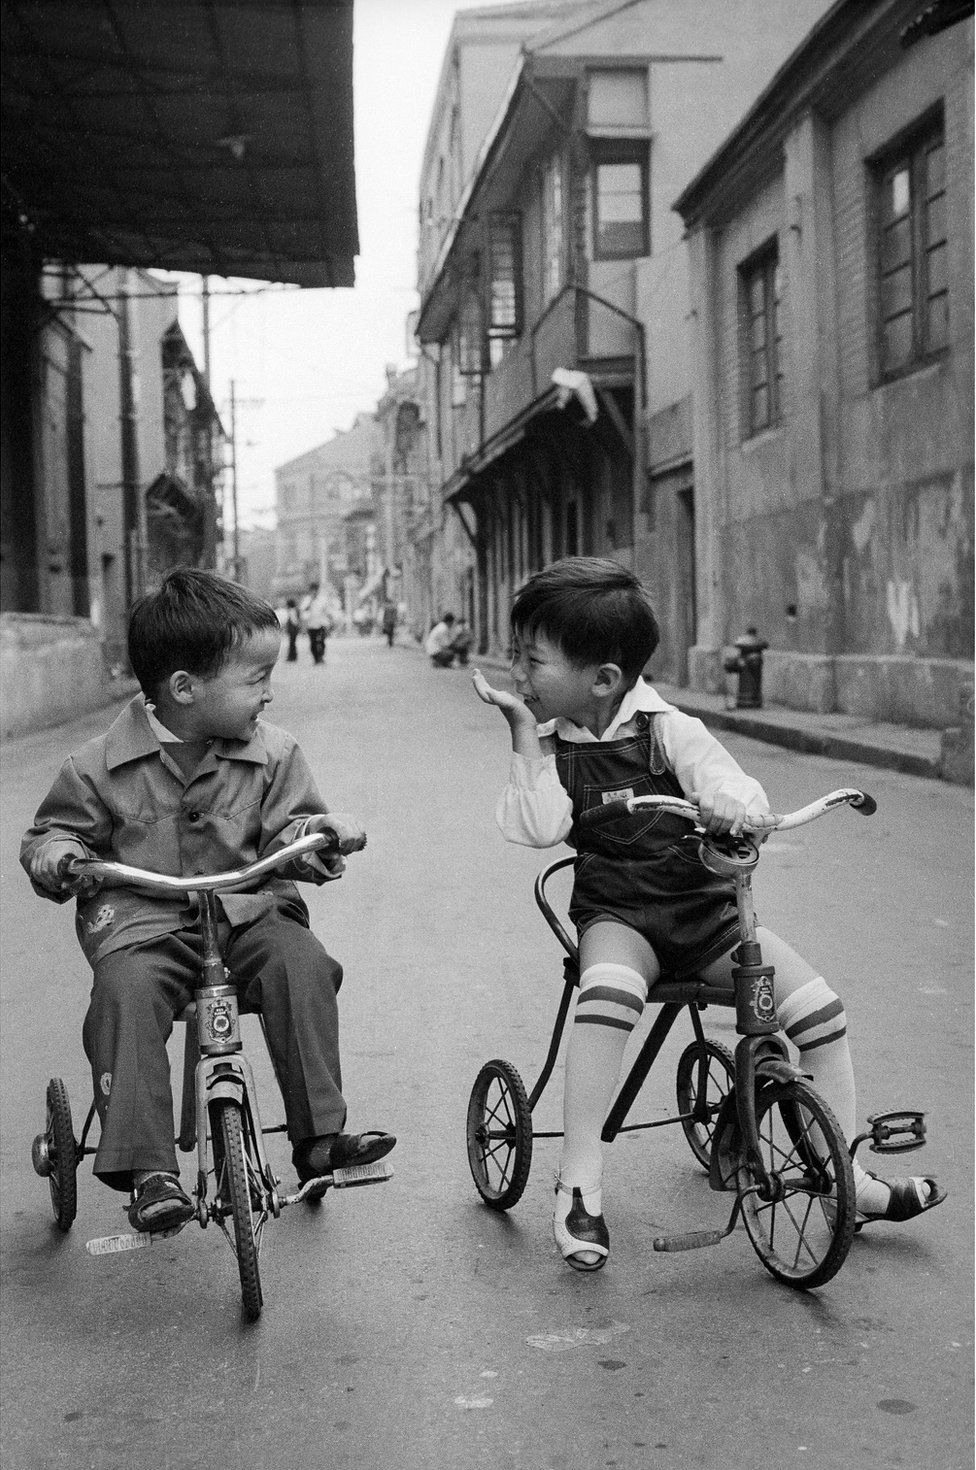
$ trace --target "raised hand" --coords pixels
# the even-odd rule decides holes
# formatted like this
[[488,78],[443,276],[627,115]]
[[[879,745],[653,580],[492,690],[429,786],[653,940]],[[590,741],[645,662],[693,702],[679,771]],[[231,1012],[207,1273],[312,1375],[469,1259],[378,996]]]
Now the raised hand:
[[520,697],[509,691],[497,689],[489,684],[479,669],[474,669],[472,675],[472,681],[476,692],[481,700],[487,704],[496,706],[507,715],[511,714],[519,717],[532,718],[531,714]]

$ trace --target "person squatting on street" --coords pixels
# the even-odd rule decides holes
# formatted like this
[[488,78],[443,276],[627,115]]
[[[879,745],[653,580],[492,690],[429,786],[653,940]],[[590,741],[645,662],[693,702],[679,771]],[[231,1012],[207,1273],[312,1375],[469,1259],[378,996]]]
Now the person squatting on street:
[[[739,939],[733,882],[710,873],[681,837],[688,829],[679,817],[661,813],[618,820],[588,832],[577,825],[581,812],[611,796],[670,795],[697,802],[706,832],[739,834],[747,825],[761,836],[773,826],[765,793],[700,722],[669,705],[640,675],[658,644],[658,623],[638,578],[611,560],[572,556],[532,576],[516,595],[511,612],[514,694],[491,688],[478,669],[472,676],[479,698],[501,710],[510,728],[513,749],[509,782],[498,803],[496,819],[507,840],[539,848],[566,841],[578,851],[570,913],[579,935],[580,984],[565,1063],[563,1148],[557,1181],[553,1229],[562,1257],[577,1270],[598,1270],[609,1256],[609,1235],[603,1213],[601,1130],[616,1088],[626,1042],[663,971],[679,979],[698,972],[712,985],[731,987],[732,951]],[[783,1029],[850,1142],[856,1134],[855,1086],[843,1003],[820,974],[776,934],[759,928],[764,959],[775,966],[775,999]],[[946,1198],[932,1176],[881,1180],[853,1161],[859,1221],[907,1221]]]
[[433,627],[427,637],[425,644],[425,650],[435,668],[447,668],[452,666],[455,656],[455,651],[452,644],[455,619],[453,613],[446,613]]
[[[83,1034],[101,1127],[94,1174],[113,1189],[134,1191],[128,1214],[133,1229],[152,1232],[174,1228],[192,1217],[193,1206],[179,1183],[166,1043],[176,1015],[191,1001],[201,950],[194,897],[66,883],[58,875],[64,856],[112,860],[175,876],[238,869],[309,833],[332,831],[343,855],[363,849],[366,838],[355,818],[328,811],[294,737],[263,719],[282,636],[274,609],[242,588],[207,571],[177,568],[132,607],[128,636],[130,662],[142,688],[105,732],[67,758],[24,839],[20,857],[37,893],[60,903],[77,894],[76,931],[94,977]],[[344,1134],[347,1107],[341,1091],[337,994],[343,971],[310,931],[308,912],[293,879],[321,885],[342,875],[345,857],[310,854],[255,882],[249,891],[218,896],[223,954],[237,981],[242,1009],[260,1009],[283,1097],[294,1166],[302,1183],[334,1167],[369,1163],[389,1153],[397,1140],[387,1133]]]

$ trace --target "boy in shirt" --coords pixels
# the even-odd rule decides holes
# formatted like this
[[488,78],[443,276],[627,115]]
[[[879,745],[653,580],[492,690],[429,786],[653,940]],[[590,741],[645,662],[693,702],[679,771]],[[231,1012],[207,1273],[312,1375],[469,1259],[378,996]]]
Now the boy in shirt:
[[309,930],[308,912],[293,880],[321,884],[341,876],[346,855],[365,847],[365,835],[354,818],[328,811],[296,740],[261,717],[272,698],[271,683],[282,634],[274,609],[244,589],[210,572],[180,567],[133,605],[128,636],[130,663],[142,689],[107,730],[67,758],[22,843],[21,860],[37,893],[60,903],[77,894],[76,932],[94,975],[83,1035],[102,1130],[93,1172],[112,1188],[133,1193],[128,1212],[134,1230],[173,1230],[193,1217],[193,1205],[179,1184],[166,1042],[175,1018],[192,999],[200,955],[195,898],[119,887],[95,892],[91,883],[66,881],[59,866],[66,856],[112,860],[175,877],[239,869],[309,833],[331,831],[338,839],[339,855],[322,860],[315,852],[255,881],[251,889],[218,897],[223,958],[235,976],[242,1008],[260,1009],[283,1096],[294,1165],[302,1182],[338,1167],[375,1162],[394,1147],[392,1134],[345,1134],[346,1105],[341,1090],[337,995],[343,971]]
[[[702,724],[669,705],[640,675],[659,642],[656,618],[641,584],[630,571],[609,559],[565,557],[530,578],[514,599],[511,613],[514,693],[495,689],[475,670],[475,689],[482,700],[499,708],[509,725],[513,751],[510,780],[498,804],[497,820],[507,840],[540,848],[567,841],[578,850],[570,912],[579,934],[580,985],[565,1065],[563,1148],[552,1228],[562,1256],[577,1271],[602,1268],[609,1254],[609,1234],[603,1214],[601,1131],[616,1087],[626,1041],[663,971],[676,979],[699,973],[710,984],[731,987],[732,950],[740,941],[733,883],[705,869],[680,817],[652,812],[620,818],[588,831],[577,824],[583,810],[624,796],[668,795],[696,802],[707,833],[766,832],[776,825],[764,792]],[[775,966],[775,997],[780,1023],[850,1143],[856,1134],[855,1089],[843,1003],[816,971],[781,938],[760,927],[764,961]],[[859,1222],[907,1220],[940,1203],[946,1195],[931,1176],[884,1181],[853,1160]]]

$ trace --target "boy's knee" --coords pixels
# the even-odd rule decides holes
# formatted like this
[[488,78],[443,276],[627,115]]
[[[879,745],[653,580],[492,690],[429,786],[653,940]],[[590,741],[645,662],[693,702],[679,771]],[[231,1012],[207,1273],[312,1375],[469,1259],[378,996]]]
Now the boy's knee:
[[828,985],[823,977],[815,977],[782,999],[777,1007],[781,1028],[801,1053],[815,1050],[843,1040],[847,1031],[846,1015],[842,1001]]
[[269,945],[262,971],[262,981],[273,980],[294,985],[329,986],[337,995],[344,975],[341,964],[331,956],[314,934],[304,925],[285,919],[276,928],[273,942]]
[[158,977],[152,968],[142,965],[136,957],[113,953],[95,967],[91,997],[91,1008],[96,1011],[147,1016],[166,1013],[169,1008],[162,993]]

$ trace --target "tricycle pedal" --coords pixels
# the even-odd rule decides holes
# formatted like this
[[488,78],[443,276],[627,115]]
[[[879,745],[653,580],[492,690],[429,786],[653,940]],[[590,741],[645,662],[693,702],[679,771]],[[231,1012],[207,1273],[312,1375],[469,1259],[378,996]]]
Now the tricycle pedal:
[[729,1233],[720,1229],[709,1231],[694,1231],[679,1235],[658,1237],[653,1240],[654,1251],[665,1252],[675,1252],[692,1250],[717,1244]]
[[901,1109],[893,1111],[871,1115],[867,1119],[869,1130],[859,1135],[852,1144],[850,1150],[852,1157],[859,1143],[869,1139],[871,1152],[888,1153],[911,1151],[923,1146],[926,1140],[925,1114],[921,1110]]
[[332,1182],[335,1188],[353,1187],[387,1181],[393,1177],[393,1169],[385,1160],[372,1163],[333,1169],[332,1174]]
[[164,1231],[125,1233],[89,1240],[86,1244],[86,1251],[92,1255],[105,1255],[119,1253],[147,1247],[159,1241],[179,1234],[187,1222],[183,1222],[178,1226]]

